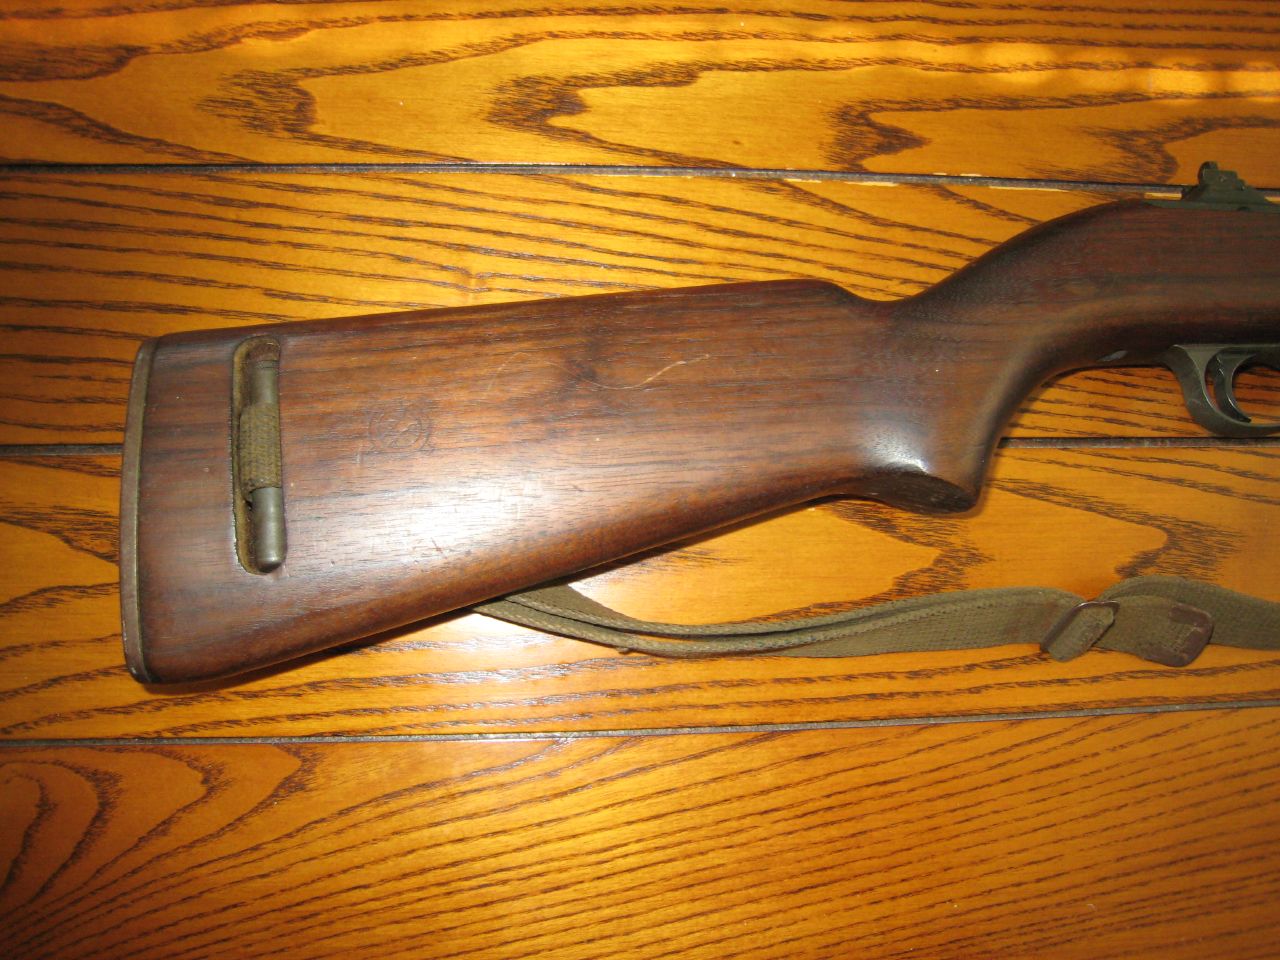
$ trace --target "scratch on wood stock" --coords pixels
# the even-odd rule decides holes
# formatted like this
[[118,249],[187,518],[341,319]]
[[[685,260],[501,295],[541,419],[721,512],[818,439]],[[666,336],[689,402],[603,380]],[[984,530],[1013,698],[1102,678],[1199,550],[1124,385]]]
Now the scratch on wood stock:
[[[572,375],[577,382],[583,382],[602,389],[618,391],[627,391],[639,389],[655,381],[674,368],[702,362],[710,359],[710,355],[705,353],[692,358],[672,361],[637,383],[626,385],[619,385],[604,383],[582,375],[567,365],[548,359],[541,359],[537,363],[557,367]],[[518,351],[505,359],[489,379],[481,398],[487,398],[502,374],[512,362],[521,357],[529,357],[534,356],[526,351]]]

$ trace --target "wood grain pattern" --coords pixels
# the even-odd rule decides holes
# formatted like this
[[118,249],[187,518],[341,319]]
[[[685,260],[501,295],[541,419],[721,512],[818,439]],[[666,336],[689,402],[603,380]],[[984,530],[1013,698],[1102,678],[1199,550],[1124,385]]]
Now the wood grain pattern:
[[841,730],[800,733],[498,742],[361,743],[23,749],[0,757],[0,783],[9,801],[0,836],[7,877],[0,898],[6,956],[193,960],[204,957],[397,958],[763,958],[1036,956],[1044,958],[1274,956],[1280,849],[1280,779],[1271,747],[1280,729],[1280,710],[1243,711]]
[[[0,443],[119,442],[132,355],[143,338],[184,329],[430,307],[444,307],[744,280],[799,278],[830,280],[863,297],[900,298],[941,280],[986,250],[1034,224],[1107,199],[1097,194],[967,187],[875,186],[817,182],[479,175],[201,175],[197,176],[0,176],[0,327],[7,339],[0,357]],[[1173,378],[1163,371],[1116,370],[1074,375],[1043,391],[1024,409],[1010,433],[1025,436],[1204,435],[1186,414]],[[1246,406],[1280,418],[1280,377],[1259,377],[1241,392]]]
[[[50,457],[0,463],[5,564],[0,651],[0,735],[10,738],[112,736],[265,736],[594,730],[914,717],[1268,699],[1280,697],[1280,660],[1273,654],[1211,647],[1191,668],[1161,668],[1118,654],[1096,652],[1065,665],[1022,647],[828,661],[768,657],[687,662],[632,656],[531,632],[476,615],[456,617],[236,683],[149,690],[129,679],[122,665],[113,558],[117,463],[107,458]],[[1063,587],[1091,597],[1121,577],[1156,572],[1195,577],[1280,601],[1277,475],[1280,451],[1273,447],[1201,449],[1004,450],[981,510],[965,518],[924,518],[854,500],[811,507],[609,569],[579,583],[593,597],[638,616],[697,622],[822,610],[943,590],[1031,583]]]
[[482,1],[441,7],[412,2],[297,5],[85,2],[19,7],[0,20],[0,104],[10,133],[2,150],[9,161],[457,161],[757,167],[1150,182],[1187,181],[1207,156],[1230,160],[1259,182],[1280,186],[1280,79],[1276,11],[1266,3],[1175,5],[1106,0],[1080,5],[808,2],[791,6],[745,0],[729,8],[709,2],[574,5],[559,0],[529,7]]

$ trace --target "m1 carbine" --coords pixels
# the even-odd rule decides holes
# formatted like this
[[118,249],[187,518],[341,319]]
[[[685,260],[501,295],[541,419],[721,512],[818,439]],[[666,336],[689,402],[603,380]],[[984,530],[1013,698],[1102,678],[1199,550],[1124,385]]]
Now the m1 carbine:
[[[973,508],[1000,432],[1026,394],[1056,374],[1081,368],[1166,364],[1178,374],[1193,418],[1219,434],[1244,438],[1280,430],[1280,423],[1253,423],[1232,394],[1236,371],[1255,363],[1280,364],[1280,206],[1209,163],[1181,200],[1109,202],[1032,228],[919,295],[892,302],[869,302],[825,281],[757,282],[184,333],[146,342],[136,358],[126,431],[121,548],[124,644],[130,670],[145,682],[192,681],[249,671],[483,601],[489,613],[619,646],[679,655],[768,649],[831,654],[963,645],[1046,635],[1056,656],[1087,647],[1120,620],[1110,640],[1169,663],[1186,662],[1207,639],[1257,645],[1280,632],[1274,606],[1207,586],[1161,578],[1090,603],[1059,591],[959,594],[927,599],[870,619],[895,626],[888,642],[839,642],[837,618],[709,632],[635,623],[556,590],[492,599],[761,513],[828,495],[870,498],[916,512],[956,512]],[[973,614],[939,631],[939,612]]]

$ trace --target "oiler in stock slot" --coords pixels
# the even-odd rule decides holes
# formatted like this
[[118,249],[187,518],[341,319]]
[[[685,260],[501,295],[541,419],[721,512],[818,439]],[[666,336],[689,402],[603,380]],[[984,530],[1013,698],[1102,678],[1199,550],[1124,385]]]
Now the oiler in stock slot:
[[233,430],[232,482],[237,552],[241,565],[251,573],[268,573],[284,563],[287,547],[281,460],[279,393],[278,387],[280,348],[278,341],[269,337],[251,337],[239,345],[233,359],[232,419]]

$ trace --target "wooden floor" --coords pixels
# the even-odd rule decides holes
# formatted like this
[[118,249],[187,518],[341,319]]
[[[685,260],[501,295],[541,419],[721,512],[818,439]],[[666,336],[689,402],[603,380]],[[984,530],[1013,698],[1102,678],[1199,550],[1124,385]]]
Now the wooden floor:
[[[1259,958],[1280,956],[1280,655],[1215,647],[1182,670],[1099,651],[1062,665],[1027,647],[826,661],[768,657],[683,663],[615,653],[464,613],[235,682],[149,689],[127,677],[120,652],[116,560],[121,432],[131,359],[146,336],[204,327],[754,279],[820,277],[876,299],[915,293],[1034,223],[1114,197],[1175,193],[1207,158],[1280,190],[1280,8],[1265,2],[1030,4],[987,2],[496,3],[14,0],[0,21],[0,775],[0,956],[18,958],[824,958]],[[1011,425],[980,508],[965,517],[922,518],[866,502],[821,502],[592,573],[580,588],[635,615],[700,622],[844,607],[948,589],[1019,584],[1058,586],[1091,596],[1127,575],[1178,573],[1280,601],[1280,442],[1220,442],[1191,423],[1167,372],[1129,369],[1071,375],[1035,393]],[[1280,376],[1254,373],[1240,387],[1249,407],[1280,417]]]

